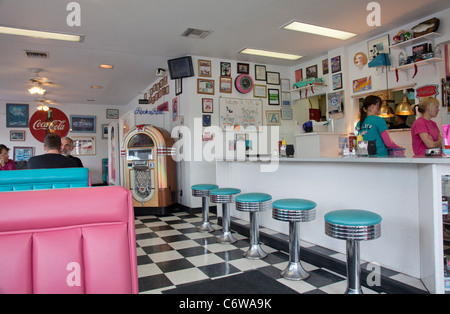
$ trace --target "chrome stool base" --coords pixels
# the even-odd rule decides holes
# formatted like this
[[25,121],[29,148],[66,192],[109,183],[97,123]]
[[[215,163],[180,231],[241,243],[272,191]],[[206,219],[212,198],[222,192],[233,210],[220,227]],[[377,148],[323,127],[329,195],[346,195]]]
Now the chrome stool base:
[[200,232],[214,232],[215,230],[211,225],[209,221],[204,221],[201,226],[197,228],[197,231]]
[[281,274],[282,277],[288,280],[298,281],[307,279],[310,275],[309,274],[302,266],[300,262],[289,262],[288,266],[287,267]]
[[234,236],[233,236],[231,232],[224,232],[223,234],[218,237],[217,241],[218,243],[227,244],[232,244],[238,241],[237,240]]
[[254,260],[258,260],[266,258],[268,255],[262,248],[260,244],[252,244],[248,250],[243,256],[248,259]]

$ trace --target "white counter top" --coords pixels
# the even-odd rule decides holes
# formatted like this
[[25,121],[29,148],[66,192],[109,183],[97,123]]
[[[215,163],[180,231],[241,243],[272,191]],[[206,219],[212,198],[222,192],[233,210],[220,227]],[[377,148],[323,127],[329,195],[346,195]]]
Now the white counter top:
[[[302,162],[329,163],[383,163],[406,164],[450,164],[450,158],[434,157],[416,157],[412,158],[400,157],[331,157],[309,158],[290,158],[282,157],[277,160],[282,163],[287,162]],[[239,160],[237,161],[252,162],[262,162],[275,161],[275,158],[271,159],[267,156],[265,156],[260,159],[255,157],[251,158],[246,158],[246,160]],[[227,162],[232,162],[237,160],[223,160]]]

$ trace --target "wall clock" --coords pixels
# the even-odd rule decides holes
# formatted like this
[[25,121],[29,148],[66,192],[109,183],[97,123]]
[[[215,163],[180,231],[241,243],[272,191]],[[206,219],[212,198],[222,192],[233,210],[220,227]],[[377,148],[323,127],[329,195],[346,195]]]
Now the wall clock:
[[253,82],[252,78],[248,75],[246,74],[242,74],[244,75],[240,75],[236,78],[235,83],[236,88],[240,93],[245,94],[246,94],[252,91],[253,89]]

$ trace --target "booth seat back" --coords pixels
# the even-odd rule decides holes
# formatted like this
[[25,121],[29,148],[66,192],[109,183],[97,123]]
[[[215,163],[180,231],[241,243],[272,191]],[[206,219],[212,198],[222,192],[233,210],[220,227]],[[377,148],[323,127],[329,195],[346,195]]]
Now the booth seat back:
[[136,245],[135,238],[134,213],[130,191],[122,187],[99,187],[95,188],[63,189],[0,193],[0,294],[123,294],[138,293]]
[[88,168],[65,168],[63,169],[41,169],[9,171],[0,171],[0,192],[17,191],[41,190],[48,189],[75,188],[86,187],[90,187],[90,176]]

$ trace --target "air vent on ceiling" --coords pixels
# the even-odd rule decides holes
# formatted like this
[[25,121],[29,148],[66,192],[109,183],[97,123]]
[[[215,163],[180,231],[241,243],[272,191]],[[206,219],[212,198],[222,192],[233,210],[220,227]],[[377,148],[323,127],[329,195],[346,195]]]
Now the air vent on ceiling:
[[35,51],[25,50],[25,53],[26,57],[31,58],[40,58],[47,59],[49,56],[48,52]]
[[192,38],[203,39],[207,37],[208,35],[212,33],[212,31],[197,29],[192,28],[188,28],[182,35],[182,37]]

